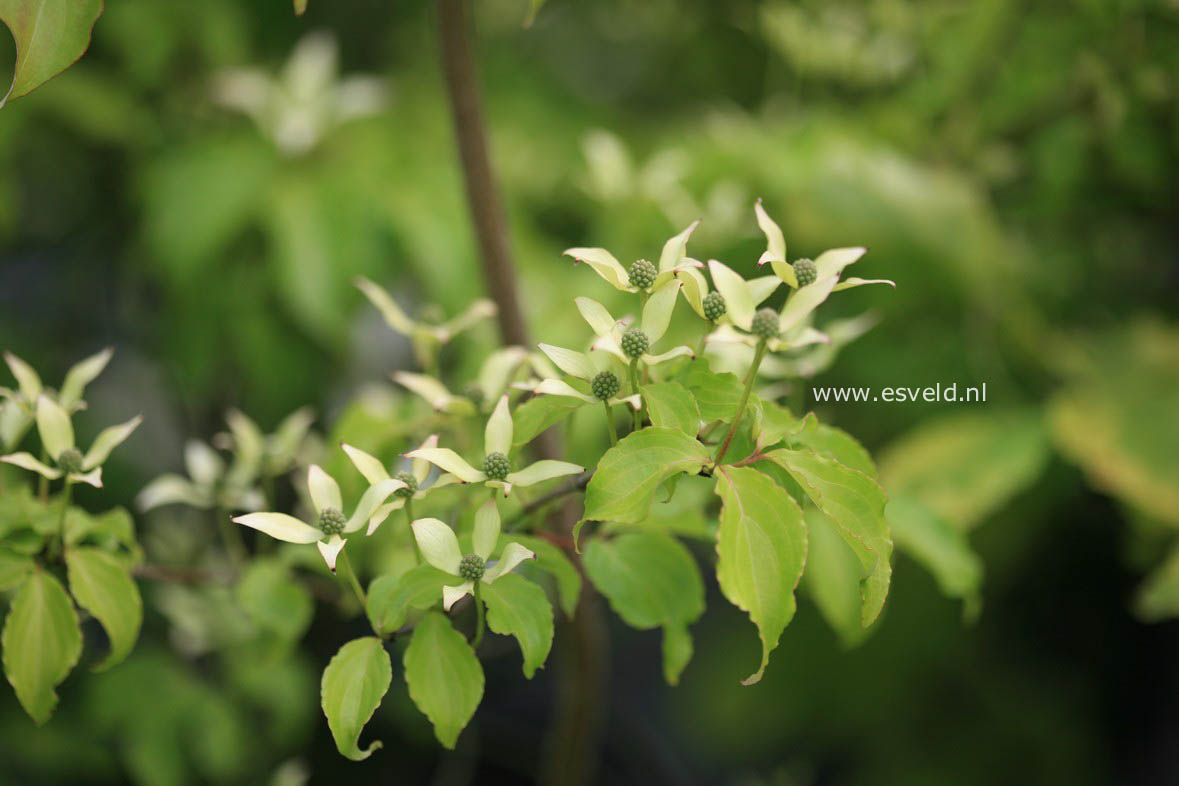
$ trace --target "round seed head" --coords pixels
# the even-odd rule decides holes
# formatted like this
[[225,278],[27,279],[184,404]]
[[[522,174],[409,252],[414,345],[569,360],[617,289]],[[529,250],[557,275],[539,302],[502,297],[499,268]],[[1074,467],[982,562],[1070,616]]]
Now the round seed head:
[[501,481],[505,480],[510,472],[510,463],[507,457],[503,453],[497,452],[492,452],[487,455],[484,462],[483,470],[489,479]]
[[814,262],[810,259],[804,258],[795,261],[792,266],[800,287],[809,285],[817,279],[817,269]]
[[621,385],[617,376],[612,371],[602,371],[595,376],[591,382],[591,389],[594,396],[600,400],[605,401],[615,396],[620,391]]
[[755,335],[764,340],[776,338],[779,334],[778,323],[779,325],[779,314],[774,310],[770,308],[764,308],[757,311],[752,319],[751,332]]
[[343,514],[339,509],[332,507],[327,507],[320,511],[318,522],[319,528],[327,535],[333,535],[340,534],[343,530],[346,520]]
[[470,581],[478,581],[483,577],[485,570],[485,561],[478,554],[469,554],[461,558],[459,565],[459,575],[463,578]]
[[75,448],[69,448],[64,451],[58,456],[57,461],[58,466],[66,473],[78,473],[82,471],[83,457],[80,451]]
[[644,290],[649,288],[655,282],[657,275],[657,271],[654,265],[649,261],[644,259],[640,259],[633,263],[628,270],[628,277],[630,285]]
[[621,347],[624,353],[632,359],[640,357],[648,350],[650,343],[648,336],[640,329],[636,327],[632,327],[625,332],[621,338]]
[[398,489],[393,495],[403,497],[410,497],[418,490],[419,486],[417,479],[411,472],[405,471],[400,471],[393,478],[406,484],[406,488]]
[[702,304],[705,317],[711,321],[716,322],[726,313],[727,309],[724,298],[719,291],[713,291],[704,297]]

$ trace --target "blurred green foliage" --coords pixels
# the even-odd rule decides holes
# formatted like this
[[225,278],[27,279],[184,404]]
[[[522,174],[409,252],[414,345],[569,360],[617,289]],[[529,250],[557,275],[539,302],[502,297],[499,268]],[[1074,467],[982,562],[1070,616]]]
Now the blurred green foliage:
[[[570,296],[587,292],[615,306],[594,276],[558,256],[569,245],[605,246],[627,259],[654,255],[666,236],[702,216],[693,251],[751,275],[762,242],[748,208],[760,196],[783,225],[792,257],[850,241],[872,248],[857,273],[899,282],[889,298],[850,292],[831,316],[850,317],[873,305],[880,323],[811,381],[822,385],[989,384],[988,404],[822,405],[822,415],[879,448],[886,487],[945,548],[899,558],[885,621],[849,651],[818,620],[845,600],[815,590],[782,641],[782,662],[757,689],[740,688],[731,675],[757,658],[748,637],[728,643],[741,619],[713,602],[696,629],[697,653],[674,691],[658,680],[657,636],[618,631],[612,699],[621,723],[608,735],[603,778],[770,783],[992,783],[996,778],[1037,783],[1160,782],[1174,772],[1174,708],[1158,685],[1174,687],[1175,625],[1145,630],[1127,612],[1162,620],[1178,612],[1179,423],[1175,227],[1179,225],[1179,7],[1166,0],[1027,4],[1006,0],[759,1],[550,0],[526,29],[524,1],[488,0],[476,12],[487,109],[530,321],[559,345]],[[362,274],[385,286],[414,316],[435,305],[448,315],[482,294],[440,78],[430,3],[316,2],[298,19],[286,3],[109,2],[84,61],[0,112],[0,343],[52,372],[108,342],[120,346],[111,374],[90,396],[93,423],[130,400],[146,413],[145,437],[111,462],[106,485],[126,501],[162,466],[178,465],[184,437],[214,432],[231,402],[270,425],[307,402],[331,416],[332,434],[388,459],[405,448],[405,423],[422,410],[383,383],[387,369],[413,367],[410,342],[392,338],[350,282]],[[316,675],[339,640],[318,617],[304,639],[306,610],[282,587],[295,556],[280,550],[237,590],[149,585],[143,641],[124,665],[64,683],[61,714],[35,731],[7,691],[0,698],[0,767],[13,782],[299,782],[303,771],[376,780],[381,756],[397,758],[408,781],[429,772],[436,754],[413,710],[381,712],[386,750],[362,766],[339,762],[316,714]],[[545,711],[492,691],[480,727],[480,782],[531,775],[530,759],[510,752],[538,741]],[[149,554],[195,562],[210,522],[177,515],[137,523]],[[485,331],[456,340],[441,356],[447,371],[469,380],[495,339]],[[978,619],[969,627],[910,558],[929,565],[946,595],[965,598]]]

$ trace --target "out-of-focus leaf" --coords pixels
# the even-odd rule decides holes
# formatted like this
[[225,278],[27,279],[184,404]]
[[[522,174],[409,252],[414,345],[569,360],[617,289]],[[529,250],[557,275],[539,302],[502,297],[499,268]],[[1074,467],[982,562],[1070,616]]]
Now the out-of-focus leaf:
[[389,687],[392,675],[390,658],[381,640],[374,637],[365,637],[348,642],[342,647],[329,663],[323,674],[321,689],[322,706],[338,750],[343,755],[355,761],[364,760],[383,744],[378,740],[373,740],[367,749],[358,748],[359,737],[364,726],[372,716]]
[[821,423],[811,412],[803,420],[800,427],[790,434],[788,442],[793,449],[806,448],[874,478],[878,475],[870,453],[854,437],[838,428]]
[[0,0],[0,19],[9,29],[16,43],[17,55],[11,87],[0,101],[0,107],[8,100],[25,95],[67,68],[83,55],[90,43],[91,29],[103,10],[102,0]]
[[288,566],[276,559],[256,559],[250,563],[235,589],[238,602],[251,620],[262,628],[288,641],[296,641],[302,637],[310,623],[314,612],[314,604],[306,588],[294,579]]
[[102,624],[110,642],[110,654],[95,667],[95,671],[102,671],[122,661],[134,646],[138,637],[143,615],[142,598],[125,562],[109,552],[99,548],[69,548],[66,552],[66,562],[70,589],[76,601]]
[[34,569],[35,563],[31,556],[19,553],[0,546],[0,592],[4,592],[19,586],[28,574]]
[[970,619],[977,613],[980,603],[980,591],[983,575],[982,561],[970,547],[966,534],[917,501],[905,495],[894,495],[886,507],[886,515],[895,545],[931,572],[943,592],[947,595],[964,600],[963,615]]
[[294,13],[298,16],[301,16],[306,10],[308,4],[308,0],[293,0]]
[[440,613],[429,613],[419,621],[404,656],[404,670],[410,696],[419,709],[433,724],[436,737],[445,748],[453,749],[460,733],[470,720],[482,697],[484,688],[484,674],[478,659],[463,636],[453,629],[449,620]]
[[82,640],[74,607],[61,583],[46,571],[38,569],[25,580],[13,601],[6,619],[0,643],[3,649],[3,662],[6,675],[24,709],[38,725],[44,724],[52,714],[58,698],[54,690],[76,664],[82,650]]
[[1048,446],[1043,422],[1037,413],[1029,411],[998,413],[972,411],[956,413],[927,421],[888,446],[877,458],[881,484],[891,492],[908,494],[961,529],[970,529],[998,510],[1016,493],[1028,485],[1038,476],[1047,458]]
[[523,674],[530,680],[548,657],[554,634],[553,609],[544,591],[536,584],[519,575],[509,573],[499,577],[495,582],[481,585],[481,596],[487,605],[487,625],[493,632],[516,637],[523,655]]
[[564,396],[538,395],[521,404],[513,413],[514,430],[513,435],[513,446],[518,447],[530,441],[540,433],[563,420],[586,403],[582,400]]
[[1134,611],[1139,618],[1147,622],[1156,622],[1179,617],[1179,548],[1174,548],[1164,561],[1149,574],[1139,587],[1134,598]]
[[746,686],[760,681],[769,660],[770,653],[777,645],[783,630],[793,617],[797,606],[794,591],[802,575],[807,553],[807,533],[800,508],[788,494],[768,477],[751,468],[737,467],[717,467],[716,493],[722,501],[717,547],[717,578],[722,592],[731,603],[748,613],[758,629],[762,644],[762,657],[758,669],[743,681]]

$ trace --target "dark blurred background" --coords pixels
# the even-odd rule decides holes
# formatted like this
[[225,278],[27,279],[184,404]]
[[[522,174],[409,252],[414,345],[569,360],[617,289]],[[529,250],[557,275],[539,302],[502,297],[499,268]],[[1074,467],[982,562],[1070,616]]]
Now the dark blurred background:
[[[823,385],[989,385],[986,404],[820,404],[820,416],[858,436],[877,456],[887,490],[920,498],[954,525],[984,566],[981,589],[946,586],[901,548],[884,617],[857,643],[835,633],[805,598],[761,685],[739,686],[757,655],[754,628],[711,587],[708,613],[694,629],[697,652],[676,689],[661,681],[658,632],[633,632],[614,619],[602,783],[839,784],[1162,784],[1179,782],[1179,625],[1179,561],[1171,554],[1179,521],[1179,184],[1179,3],[1158,1],[824,0],[550,0],[527,28],[525,0],[476,2],[476,40],[494,161],[504,190],[525,307],[535,336],[562,345],[584,339],[568,301],[579,293],[614,302],[602,281],[559,255],[566,246],[606,246],[624,261],[657,255],[664,239],[702,217],[688,251],[751,275],[764,242],[752,217],[758,196],[784,228],[792,258],[847,244],[871,247],[854,274],[898,283],[852,290],[825,307],[828,320],[873,310],[879,323],[811,381]],[[108,465],[106,493],[80,491],[82,505],[126,504],[159,471],[180,467],[184,440],[221,430],[226,408],[238,405],[269,429],[294,408],[311,403],[334,440],[360,389],[401,401],[386,372],[413,366],[412,354],[350,283],[360,273],[391,289],[409,311],[454,313],[483,293],[440,69],[431,3],[317,0],[297,19],[286,2],[112,0],[95,28],[92,48],[77,66],[0,112],[0,342],[56,382],[72,362],[109,344],[117,349],[111,368],[91,389],[81,431],[144,411],[142,430]],[[214,647],[232,621],[227,601],[145,583],[146,626],[135,655],[109,674],[71,676],[55,719],[36,730],[8,690],[0,691],[0,780],[6,783],[358,783],[490,783],[532,779],[553,705],[553,663],[527,684],[512,649],[487,660],[487,697],[454,754],[440,751],[398,677],[369,729],[386,747],[360,765],[337,755],[318,705],[318,673],[342,640],[365,629],[322,605],[301,646],[264,660],[253,644]],[[495,340],[482,329],[446,348],[443,371],[466,380]],[[150,517],[136,521],[148,551],[178,524]],[[162,514],[198,531],[210,523],[175,510]],[[2,35],[0,63],[13,63],[12,39]]]

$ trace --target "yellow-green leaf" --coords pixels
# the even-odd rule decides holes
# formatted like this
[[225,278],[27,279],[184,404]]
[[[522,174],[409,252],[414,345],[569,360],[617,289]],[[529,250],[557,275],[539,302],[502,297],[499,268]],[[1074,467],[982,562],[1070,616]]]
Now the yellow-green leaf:
[[37,569],[25,581],[13,600],[0,638],[5,673],[22,706],[38,725],[45,723],[52,714],[58,698],[54,690],[76,664],[82,650],[82,640],[74,607],[60,581],[42,569]]
[[537,670],[544,664],[551,648],[554,633],[553,610],[543,588],[517,574],[510,573],[501,576],[493,583],[481,585],[480,591],[487,608],[487,626],[496,633],[515,636],[523,653],[523,673],[526,678],[531,679]]
[[321,704],[339,752],[348,758],[357,761],[365,759],[383,745],[376,739],[364,750],[358,746],[359,735],[379,705],[391,682],[391,663],[382,641],[374,637],[364,637],[346,643],[331,660],[323,673],[321,685]]
[[416,705],[432,723],[438,740],[446,748],[453,749],[460,733],[470,720],[482,698],[484,687],[484,676],[481,664],[464,637],[453,629],[447,617],[433,611],[419,620],[404,656],[404,672],[410,696]]
[[120,662],[129,654],[137,639],[142,621],[142,599],[125,562],[113,554],[99,548],[69,548],[66,553],[67,572],[71,592],[78,603],[98,620],[106,632],[110,643],[110,654],[95,667],[96,671],[104,670]]
[[12,84],[0,103],[25,95],[67,68],[80,58],[89,46],[92,26],[103,11],[103,0],[0,0],[0,19],[10,30],[16,45],[17,54]]
[[586,490],[584,520],[639,523],[646,517],[656,490],[666,479],[683,472],[696,473],[711,459],[707,448],[693,437],[675,429],[651,427],[630,434],[604,454]]

